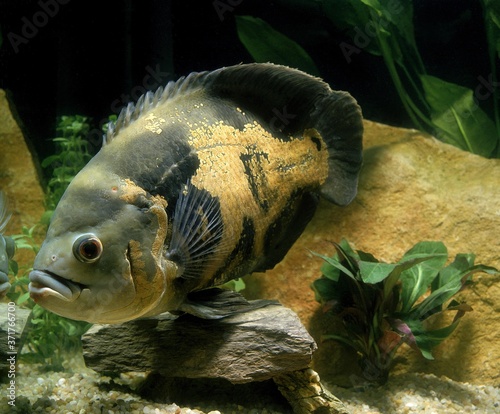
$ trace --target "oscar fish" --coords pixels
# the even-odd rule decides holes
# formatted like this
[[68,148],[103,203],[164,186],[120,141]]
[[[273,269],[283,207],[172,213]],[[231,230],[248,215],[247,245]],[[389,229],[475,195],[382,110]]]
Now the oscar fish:
[[350,93],[333,90],[323,81],[298,70],[271,64],[242,64],[207,72],[193,73],[145,95],[122,110],[115,123],[109,125],[102,148],[73,179],[57,206],[30,276],[29,293],[36,303],[62,316],[90,322],[116,323],[166,312],[186,312],[204,318],[220,317],[218,295],[211,293],[214,307],[201,294],[232,279],[273,268],[284,256],[310,220],[321,196],[337,205],[346,205],[355,197],[359,172],[362,162],[362,117],[360,108]]

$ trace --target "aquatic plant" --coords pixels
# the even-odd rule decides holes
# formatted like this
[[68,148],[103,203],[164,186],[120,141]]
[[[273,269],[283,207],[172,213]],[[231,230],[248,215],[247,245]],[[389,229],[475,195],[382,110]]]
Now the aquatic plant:
[[[432,133],[440,140],[485,157],[500,157],[500,92],[498,88],[498,60],[500,56],[500,5],[492,0],[482,0],[491,69],[491,73],[484,78],[478,78],[480,83],[474,90],[452,83],[429,74],[421,57],[416,43],[413,22],[413,2],[409,0],[395,2],[391,0],[322,1],[323,12],[337,27],[345,31],[353,40],[353,44],[343,42],[339,45],[348,62],[352,61],[352,55],[359,53],[362,49],[372,54],[382,57],[401,101],[412,122],[418,129]],[[261,20],[250,16],[236,16],[239,39],[257,62],[274,62],[309,70],[316,70],[309,55],[291,39],[283,39],[283,35]],[[491,96],[493,104],[493,120],[482,107]],[[285,48],[273,47],[281,41],[285,44]],[[486,89],[484,93],[479,93],[478,88]]]
[[[406,0],[396,4],[389,0],[357,0],[353,1],[325,2],[327,16],[339,27],[346,29],[358,46],[373,54],[382,56],[404,108],[418,129],[430,131],[439,139],[463,149],[487,157],[500,156],[500,125],[497,88],[493,88],[493,95],[495,122],[487,114],[478,104],[479,97],[475,91],[428,74],[416,43],[413,24],[413,1]],[[492,54],[500,51],[498,24],[500,15],[498,8],[491,1],[485,0],[483,3],[490,47],[492,77],[496,78],[496,57]],[[360,36],[364,36],[365,40],[359,45]],[[355,49],[355,46],[344,45]]]
[[[396,263],[379,262],[373,255],[360,251],[354,251],[345,239],[339,244],[334,243],[337,253],[332,257],[313,253],[326,261],[321,268],[322,276],[313,282],[312,287],[325,312],[331,312],[342,321],[343,331],[325,335],[324,339],[336,340],[355,350],[359,358],[359,364],[364,376],[363,382],[382,384],[386,383],[397,349],[405,343],[418,352],[426,359],[433,359],[432,350],[452,333],[465,313],[472,310],[470,306],[451,298],[465,286],[475,272],[498,273],[497,269],[482,265],[474,265],[475,256],[471,254],[458,254],[452,263],[443,267],[449,257],[444,243],[425,241],[416,244]],[[444,322],[438,317],[446,312],[456,312],[452,323]]]
[[67,359],[68,355],[72,355],[81,351],[81,337],[92,325],[86,322],[76,321],[62,317],[50,312],[39,306],[35,305],[32,310],[32,313],[29,321],[30,325],[25,343],[21,355],[22,360],[29,363],[43,363],[46,370],[64,370],[63,362]]
[[[18,305],[25,305],[29,298],[28,286],[29,282],[29,272],[31,271],[31,267],[25,265],[20,267],[15,259],[11,258],[9,261],[9,271],[11,287],[7,295],[7,297]],[[23,225],[21,234],[12,235],[11,238],[14,240],[16,252],[21,249],[32,251],[36,255],[40,247],[35,238],[35,234],[40,225],[38,224],[29,228]],[[31,303],[30,309],[33,305]]]
[[266,22],[262,19],[249,16],[236,16],[236,22],[239,39],[246,48],[256,62],[270,62],[284,65],[300,69],[312,75],[319,76],[320,73],[312,59],[302,47],[294,41],[273,28]]
[[90,130],[90,118],[83,116],[75,115],[73,116],[63,116],[59,119],[56,130],[59,136],[53,139],[56,145],[55,153],[43,160],[41,164],[43,168],[51,168],[52,172],[47,185],[46,200],[47,214],[51,214],[69,184],[75,175],[85,166],[92,156],[89,151],[89,142],[85,139]]

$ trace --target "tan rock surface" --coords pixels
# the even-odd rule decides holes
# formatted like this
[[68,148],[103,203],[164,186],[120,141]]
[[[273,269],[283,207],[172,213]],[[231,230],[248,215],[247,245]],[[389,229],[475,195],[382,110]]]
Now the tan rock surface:
[[[12,217],[5,231],[5,235],[20,234],[22,226],[30,227],[38,222],[44,211],[44,194],[39,182],[36,165],[22,132],[12,113],[12,111],[4,91],[0,89],[0,189],[6,193]],[[26,251],[17,251],[15,258],[18,262],[27,263],[33,260],[34,255]]]
[[[332,331],[331,321],[321,313],[309,285],[320,275],[321,260],[311,255],[309,250],[329,255],[335,253],[330,241],[339,241],[345,236],[357,249],[372,253],[381,260],[388,261],[398,260],[405,251],[421,240],[442,240],[448,248],[451,259],[457,253],[473,252],[477,255],[476,262],[500,268],[500,160],[489,160],[460,150],[413,130],[396,128],[365,121],[365,160],[361,175],[358,196],[350,206],[342,208],[322,202],[313,220],[283,261],[265,274],[255,274],[247,278],[248,296],[278,299],[282,303],[296,311],[319,343],[321,335]],[[476,276],[474,286],[460,293],[459,298],[472,305],[475,310],[465,316],[455,333],[435,351],[435,361],[427,361],[403,345],[399,353],[406,361],[394,369],[430,372],[457,380],[496,385],[500,383],[500,285],[497,277],[482,274]],[[338,380],[348,385],[345,378],[355,372],[353,355],[342,353],[339,345],[331,341],[323,343],[315,357],[315,368],[324,380]]]

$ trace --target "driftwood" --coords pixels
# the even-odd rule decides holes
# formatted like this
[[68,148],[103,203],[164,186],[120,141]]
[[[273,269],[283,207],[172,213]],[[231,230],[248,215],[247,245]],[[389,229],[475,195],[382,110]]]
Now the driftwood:
[[321,384],[319,375],[311,369],[305,369],[274,377],[274,380],[283,396],[288,400],[295,413],[334,414],[349,414],[349,412],[345,407],[342,402],[327,390]]
[[94,325],[82,338],[86,365],[98,372],[110,375],[125,372],[155,372],[166,378],[200,378],[225,379],[234,384],[273,379],[282,393],[288,400],[296,413],[345,413],[342,403],[323,389],[316,374],[308,368],[316,345],[294,312],[277,304],[273,304],[260,308],[250,307],[247,312],[237,313],[222,319],[204,320],[190,315],[174,316],[167,313],[151,318],[133,321],[117,325]]

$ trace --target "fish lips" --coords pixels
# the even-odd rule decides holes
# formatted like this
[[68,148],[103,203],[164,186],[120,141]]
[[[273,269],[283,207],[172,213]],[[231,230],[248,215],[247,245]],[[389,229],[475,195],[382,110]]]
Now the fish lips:
[[30,272],[29,278],[30,280],[29,287],[30,297],[36,302],[37,300],[45,298],[49,296],[53,296],[65,302],[74,302],[80,295],[85,286],[81,284],[74,282],[46,271],[34,270]]

